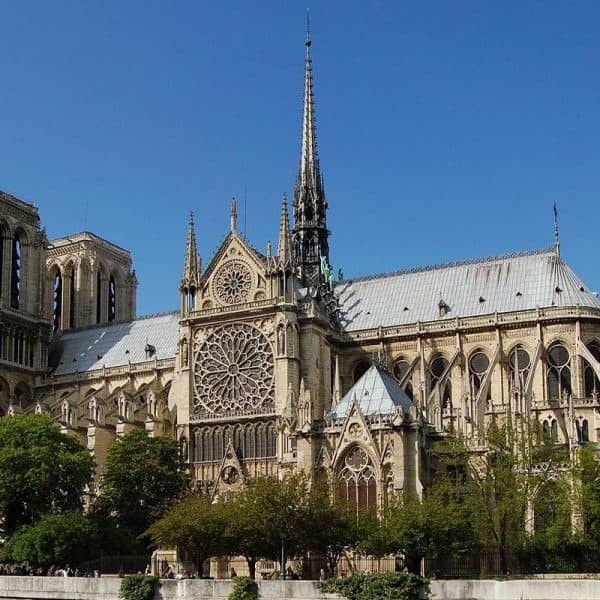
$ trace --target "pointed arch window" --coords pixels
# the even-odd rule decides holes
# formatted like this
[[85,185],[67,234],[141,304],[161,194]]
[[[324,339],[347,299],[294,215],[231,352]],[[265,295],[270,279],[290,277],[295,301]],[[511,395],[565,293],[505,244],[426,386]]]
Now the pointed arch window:
[[21,279],[22,275],[21,270],[21,264],[22,246],[20,234],[16,233],[13,238],[12,253],[11,278],[11,291],[10,306],[15,309],[19,309],[21,298]]
[[[600,382],[592,366],[588,362],[584,360],[583,375],[584,373],[584,392],[586,398],[597,398],[600,394]],[[586,346],[596,360],[600,362],[600,345],[595,340]]]
[[362,448],[354,446],[345,455],[338,477],[338,493],[340,498],[355,508],[357,515],[362,512],[369,512],[374,515],[377,510],[377,487],[375,471],[366,452]]
[[96,276],[96,324],[100,324],[102,321],[102,275],[99,269]]
[[115,321],[116,317],[117,304],[116,301],[116,283],[114,275],[111,275],[109,279],[108,292],[108,321],[110,322]]
[[549,349],[547,359],[548,363],[547,370],[548,400],[558,400],[571,394],[571,382],[570,355],[567,349],[561,344],[556,344]]
[[[403,381],[410,369],[410,362],[401,356],[394,364],[393,369],[393,374],[396,379],[399,383]],[[405,383],[404,390],[408,397],[413,401],[413,389],[412,384],[408,376],[408,381]]]
[[69,304],[69,328],[74,328],[76,325],[76,305],[75,307],[76,299],[76,269],[74,265],[71,269],[69,281],[70,281],[69,296],[70,303]]
[[277,444],[276,435],[274,424],[270,422],[267,424],[266,431],[266,457],[272,457],[276,456],[276,448]]
[[[436,386],[441,380],[448,366],[448,362],[444,356],[440,355],[436,355],[430,362],[430,393],[433,392]],[[451,389],[450,381],[447,381],[442,390],[440,388],[440,396],[441,404],[443,409],[451,408],[452,404]]]
[[253,458],[256,456],[255,451],[255,429],[253,425],[247,425],[245,430],[244,441],[245,458]]
[[469,361],[469,370],[471,390],[472,396],[475,397],[479,394],[485,375],[489,367],[489,359],[483,351],[477,350],[472,355]]
[[521,346],[517,346],[510,352],[509,357],[510,383],[513,388],[521,391],[525,389],[525,385],[529,375],[531,364],[530,356],[526,350]]
[[355,384],[370,367],[369,361],[365,360],[360,360],[355,366],[353,372],[353,380]]
[[60,270],[57,271],[54,277],[53,286],[53,331],[56,332],[61,329],[62,305],[62,276]]

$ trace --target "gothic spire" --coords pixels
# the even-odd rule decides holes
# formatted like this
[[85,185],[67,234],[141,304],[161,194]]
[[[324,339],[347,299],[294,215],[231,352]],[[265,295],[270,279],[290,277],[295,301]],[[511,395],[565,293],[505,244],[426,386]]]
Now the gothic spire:
[[284,191],[282,201],[281,216],[277,252],[279,261],[283,264],[291,264],[293,260],[292,242],[289,224],[287,197]]
[[192,210],[190,213],[187,239],[185,257],[184,270],[182,280],[182,287],[188,288],[192,286],[197,286],[200,276],[200,271],[201,267],[200,262],[200,258],[197,252],[197,248],[193,212]]
[[327,208],[319,162],[317,147],[311,55],[311,41],[309,23],[307,18],[307,31],[305,43],[306,48],[303,111],[300,164],[295,189],[293,206],[294,212],[294,221],[293,236],[302,279],[305,285],[318,287],[321,282],[320,271],[321,257],[329,258],[328,235],[326,216]]

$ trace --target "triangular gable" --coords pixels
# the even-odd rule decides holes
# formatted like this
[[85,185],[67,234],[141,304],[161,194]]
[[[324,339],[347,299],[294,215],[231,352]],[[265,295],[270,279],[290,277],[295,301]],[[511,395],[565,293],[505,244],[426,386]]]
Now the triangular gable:
[[258,269],[264,270],[266,263],[266,258],[259,252],[242,236],[236,231],[230,231],[226,236],[215,253],[213,255],[202,275],[203,280],[209,279],[217,267],[225,258],[230,247],[234,244],[241,246],[245,250],[245,254]]
[[213,491],[212,498],[215,499],[217,497],[241,490],[245,487],[245,478],[243,474],[242,468],[232,443],[231,439],[229,439],[226,446],[223,459],[220,466],[217,479]]

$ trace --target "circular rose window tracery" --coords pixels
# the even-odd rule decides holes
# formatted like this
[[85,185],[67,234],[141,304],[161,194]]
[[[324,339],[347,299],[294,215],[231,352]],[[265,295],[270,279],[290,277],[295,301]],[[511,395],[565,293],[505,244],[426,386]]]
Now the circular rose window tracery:
[[217,272],[214,285],[215,294],[219,301],[225,304],[234,304],[246,302],[250,300],[250,293],[252,286],[252,273],[248,266],[242,261],[236,260],[227,263]]
[[194,411],[197,415],[221,413],[266,411],[273,408],[274,400],[274,361],[271,345],[265,334],[258,329],[248,324],[235,324],[218,329],[209,336],[201,346],[196,356],[194,382],[195,386],[194,403]]

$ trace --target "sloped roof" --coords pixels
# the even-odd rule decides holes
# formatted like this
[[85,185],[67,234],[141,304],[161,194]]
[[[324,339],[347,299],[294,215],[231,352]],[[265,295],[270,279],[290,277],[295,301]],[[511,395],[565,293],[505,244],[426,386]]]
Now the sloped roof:
[[346,417],[350,411],[355,397],[364,416],[393,414],[398,407],[402,407],[408,413],[414,405],[410,399],[391,375],[376,365],[372,365],[343,397],[336,407],[327,415],[326,419]]
[[177,347],[179,312],[171,312],[141,317],[130,322],[110,324],[85,329],[63,332],[55,342],[54,351],[58,356],[58,363],[53,375],[58,375],[119,366],[144,362],[150,360],[146,355],[146,344],[156,347],[156,359],[174,358]]
[[[346,332],[378,327],[482,315],[497,312],[507,312],[555,306],[580,306],[600,308],[600,301],[554,251],[550,248],[422,268],[344,281],[338,285],[341,310],[341,321]],[[446,310],[440,312],[440,302]]]

